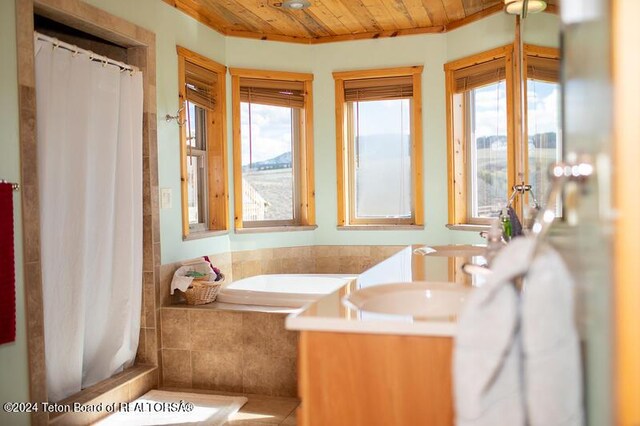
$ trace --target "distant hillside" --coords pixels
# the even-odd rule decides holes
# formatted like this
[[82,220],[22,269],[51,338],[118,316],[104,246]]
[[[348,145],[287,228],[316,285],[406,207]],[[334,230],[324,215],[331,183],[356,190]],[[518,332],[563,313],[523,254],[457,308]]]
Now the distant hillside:
[[[528,142],[536,148],[556,148],[556,132],[546,132],[528,136]],[[493,146],[500,147],[506,147],[507,138],[503,135],[498,136],[491,136],[481,137],[477,139],[477,149],[485,149]]]
[[[258,162],[253,162],[251,169],[254,170],[266,170],[273,169],[292,168],[292,155],[290,151],[289,151],[272,158]],[[245,171],[250,169],[249,165],[244,165],[243,170]]]

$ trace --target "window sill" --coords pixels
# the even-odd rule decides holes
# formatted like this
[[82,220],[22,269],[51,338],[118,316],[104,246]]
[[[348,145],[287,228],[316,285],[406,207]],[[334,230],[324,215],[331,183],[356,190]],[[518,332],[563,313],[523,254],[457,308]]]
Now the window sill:
[[337,226],[337,230],[344,231],[356,230],[361,231],[368,231],[389,230],[393,231],[404,230],[424,230],[424,225],[390,225],[349,225]]
[[466,231],[478,232],[487,231],[490,229],[491,225],[471,224],[447,224],[446,227],[451,230]]
[[317,229],[318,225],[294,225],[290,226],[282,226],[264,227],[242,228],[238,229],[237,227],[234,232],[237,234],[267,233],[276,232],[284,232],[307,231],[311,231]]
[[183,236],[183,241],[188,241],[201,239],[214,237],[218,236],[227,235],[229,231],[227,230],[210,230],[208,231],[199,231],[193,232],[186,236]]

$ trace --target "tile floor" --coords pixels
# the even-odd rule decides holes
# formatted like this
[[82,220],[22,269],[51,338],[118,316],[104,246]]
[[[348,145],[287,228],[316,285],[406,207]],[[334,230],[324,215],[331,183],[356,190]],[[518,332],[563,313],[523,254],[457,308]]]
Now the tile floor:
[[237,413],[233,415],[225,425],[228,426],[243,426],[247,425],[256,426],[270,426],[281,425],[296,426],[296,410],[301,402],[296,398],[267,396],[251,394],[244,394],[216,391],[211,391],[200,389],[191,389],[166,387],[162,390],[199,393],[207,393],[221,395],[246,396],[249,400]]

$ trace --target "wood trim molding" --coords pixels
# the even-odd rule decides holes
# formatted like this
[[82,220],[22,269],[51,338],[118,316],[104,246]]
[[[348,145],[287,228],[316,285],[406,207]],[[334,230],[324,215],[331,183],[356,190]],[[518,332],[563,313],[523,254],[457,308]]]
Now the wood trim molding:
[[413,83],[412,118],[411,122],[412,128],[412,158],[414,170],[412,174],[413,186],[413,202],[414,216],[413,225],[424,225],[424,201],[423,180],[424,176],[423,169],[423,137],[422,114],[422,73],[414,73],[412,77]]
[[315,205],[315,190],[314,147],[314,122],[312,81],[307,79],[304,83],[304,89],[306,94],[304,120],[303,127],[303,143],[301,143],[301,154],[300,159],[302,171],[305,175],[301,182],[302,186],[301,191],[301,220],[304,225],[311,226],[316,224]]
[[[208,171],[207,182],[208,218],[207,231],[200,231],[208,234],[212,231],[228,231],[228,182],[226,146],[227,137],[226,108],[226,75],[227,67],[202,55],[180,46],[176,46],[178,58],[179,110],[179,121],[184,123],[186,119],[186,113],[183,107],[186,101],[185,84],[185,68],[187,62],[192,63],[216,73],[218,81],[215,98],[221,101],[218,108],[207,112],[207,153]],[[184,126],[180,126],[180,151],[182,230],[183,240],[187,239],[191,233],[189,226],[188,199],[188,180],[186,162],[187,155],[186,132]]]
[[[187,157],[186,139],[186,135],[182,128],[179,124],[180,162],[180,176],[181,198],[182,238],[186,238],[190,235],[188,209],[188,175],[186,162],[183,160]],[[186,96],[185,89],[185,64],[186,60],[185,56],[178,54],[178,91],[179,101],[178,118],[179,122],[184,123],[186,114],[184,110],[181,106],[185,105]]]
[[444,71],[455,70],[483,63],[495,59],[506,57],[513,52],[513,44],[510,44],[499,47],[483,52],[462,58],[448,62],[444,66]]
[[234,226],[237,231],[244,228],[242,197],[242,161],[241,115],[240,82],[241,77],[264,79],[303,82],[305,91],[304,112],[300,118],[300,156],[299,161],[300,173],[299,192],[300,222],[298,226],[315,226],[315,182],[313,137],[314,133],[313,120],[313,74],[306,73],[238,68],[231,67],[229,71],[231,75],[232,83],[233,166],[234,192]]
[[335,113],[336,139],[336,172],[337,194],[337,220],[338,226],[344,226],[347,224],[346,217],[346,208],[347,202],[346,197],[347,193],[344,190],[346,181],[345,176],[344,160],[347,157],[345,139],[346,139],[345,131],[344,90],[344,81],[340,79],[335,79]]
[[286,72],[282,71],[263,70],[229,67],[229,73],[233,76],[262,79],[276,80],[299,81],[305,82],[308,81],[313,81],[314,77],[313,73]]
[[238,230],[243,228],[242,185],[241,141],[241,123],[240,80],[240,76],[232,74],[232,118],[233,152],[233,171],[234,193],[234,227]]
[[215,61],[211,59],[185,48],[178,45],[176,46],[177,54],[182,57],[186,59],[190,62],[194,63],[219,74],[223,76],[226,74],[227,68],[226,66]]
[[[226,36],[255,39],[266,41],[275,41],[302,44],[321,44],[335,42],[389,38],[401,36],[427,34],[440,34],[454,30],[484,18],[503,11],[504,6],[500,3],[444,25],[393,30],[371,31],[360,32],[352,34],[332,35],[317,37],[303,37],[280,34],[268,34],[261,32],[238,30],[226,27],[224,22],[211,19],[208,15],[205,15],[177,0],[162,0],[170,6],[176,8],[219,33]],[[554,5],[547,5],[545,13],[558,14],[558,7]]]
[[450,23],[446,25],[443,32],[448,32],[457,29],[466,25],[472,23],[489,16],[503,11],[504,7],[503,1],[501,0],[500,3],[465,17],[459,20]]
[[346,71],[337,71],[332,73],[334,79],[349,80],[371,78],[396,77],[401,76],[408,76],[417,74],[419,75],[423,73],[424,66],[420,65],[414,65],[416,66],[398,67],[379,69],[354,70]]
[[[385,226],[399,225],[409,226],[413,225],[420,226],[424,224],[423,165],[422,93],[422,72],[424,67],[420,65],[413,66],[376,69],[341,71],[333,72],[335,84],[336,162],[337,200],[337,227],[376,225]],[[353,203],[350,197],[355,191],[353,177],[345,163],[353,162],[353,153],[348,142],[353,139],[348,123],[351,110],[346,108],[344,91],[345,81],[372,78],[412,76],[413,96],[411,106],[411,130],[412,142],[411,146],[412,168],[412,218],[382,219],[363,219],[355,217]]]
[[524,43],[523,48],[524,54],[530,56],[535,56],[545,58],[556,59],[560,60],[560,50],[557,48],[541,46],[529,44]]
[[[500,58],[505,58],[505,70],[507,93],[506,99],[507,105],[507,134],[508,144],[512,144],[514,135],[513,120],[513,56],[514,46],[510,44],[453,61],[444,65],[446,86],[446,117],[447,139],[447,174],[448,196],[448,223],[452,225],[469,224],[473,222],[469,217],[467,206],[468,195],[467,190],[466,165],[467,137],[464,124],[465,110],[468,107],[464,101],[454,102],[455,88],[454,72],[458,70]],[[508,149],[508,159],[510,174],[508,178],[509,188],[515,178],[513,174],[515,156]],[[506,193],[505,199],[510,195]]]

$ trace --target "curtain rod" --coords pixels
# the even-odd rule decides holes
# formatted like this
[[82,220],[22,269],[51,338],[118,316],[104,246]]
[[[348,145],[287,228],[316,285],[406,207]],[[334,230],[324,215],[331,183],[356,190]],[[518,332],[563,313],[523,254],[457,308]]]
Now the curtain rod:
[[84,54],[89,56],[90,60],[118,66],[123,72],[124,70],[135,72],[139,71],[138,68],[119,61],[117,61],[71,44],[62,41],[52,37],[34,31],[34,39],[48,42],[53,44],[54,48],[59,47],[72,52],[75,54]]

